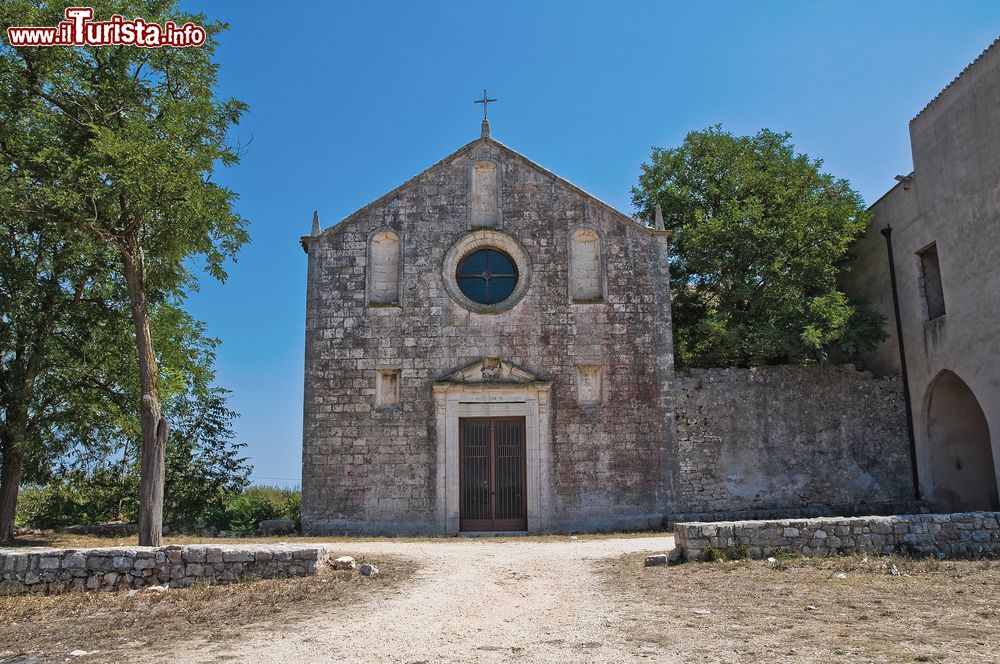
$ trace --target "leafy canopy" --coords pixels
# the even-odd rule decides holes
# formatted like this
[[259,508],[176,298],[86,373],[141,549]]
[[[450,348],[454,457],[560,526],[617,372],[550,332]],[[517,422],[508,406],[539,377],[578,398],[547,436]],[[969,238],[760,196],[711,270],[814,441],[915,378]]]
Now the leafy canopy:
[[862,198],[846,181],[820,171],[822,162],[795,152],[789,134],[762,130],[753,136],[735,136],[717,126],[689,133],[681,146],[672,149],[654,148],[650,161],[643,164],[638,186],[633,189],[633,202],[650,219],[658,202],[662,208],[666,227],[674,231],[671,273],[676,358],[680,366],[749,366],[763,364],[825,362],[832,353],[851,355],[871,348],[884,338],[881,316],[864,303],[850,300],[838,287],[838,276],[845,267],[848,247],[867,228],[868,218]]
[[[247,108],[240,100],[216,97],[217,66],[213,59],[218,34],[227,26],[181,11],[176,0],[98,0],[92,3],[97,20],[120,14],[158,23],[194,21],[204,26],[209,37],[202,47],[149,49],[131,47],[14,49],[0,40],[0,150],[3,174],[0,197],[8,228],[21,224],[9,245],[15,247],[29,241],[43,248],[44,265],[31,270],[46,277],[59,302],[72,302],[77,292],[95,307],[70,306],[53,324],[44,317],[43,292],[23,297],[32,325],[22,326],[37,339],[45,364],[61,370],[21,379],[41,363],[8,362],[27,336],[3,318],[0,333],[0,354],[5,384],[19,384],[18,400],[10,400],[21,412],[38,410],[40,401],[52,394],[54,416],[94,407],[94,418],[64,418],[65,426],[56,422],[8,437],[8,427],[0,428],[2,450],[44,450],[39,459],[82,441],[65,427],[93,421],[130,436],[140,427],[136,403],[150,416],[141,418],[142,435],[154,442],[160,416],[157,392],[157,367],[162,368],[158,387],[169,407],[173,396],[204,388],[211,379],[211,358],[216,343],[203,335],[203,326],[182,311],[185,294],[196,287],[202,271],[224,280],[226,263],[247,240],[246,222],[233,210],[236,194],[212,180],[217,166],[236,164],[240,150],[228,142],[228,133]],[[43,0],[10,0],[0,5],[0,23],[7,25],[56,25],[66,4]],[[154,450],[145,483],[156,504],[156,468],[163,452]],[[97,388],[107,391],[110,416],[102,420],[91,393]],[[70,337],[63,329],[95,339],[86,353],[72,343],[53,343]],[[61,369],[82,366],[88,392],[63,390],[81,381]],[[49,246],[59,246],[64,260],[49,259]],[[132,355],[121,348],[133,333]],[[150,522],[157,521],[156,510],[149,506]],[[3,501],[0,511],[7,515],[10,500]],[[38,444],[25,444],[33,431]],[[19,271],[12,283],[26,281]],[[91,439],[109,439],[99,431]],[[27,264],[12,253],[14,263]]]
[[[151,300],[168,295],[183,297],[185,290],[197,287],[196,266],[223,280],[226,276],[224,265],[248,239],[245,220],[232,209],[237,194],[212,180],[216,166],[237,164],[240,150],[228,141],[228,133],[248,107],[240,100],[215,97],[218,65],[213,61],[218,35],[227,25],[179,10],[176,0],[120,0],[91,2],[99,21],[116,14],[144,17],[148,22],[191,21],[204,25],[208,38],[202,47],[148,49],[126,46],[91,48],[15,48],[0,46],[0,141],[17,166],[18,176],[40,183],[23,211],[49,223],[68,224],[90,232],[118,248],[144,253],[148,295]],[[9,25],[53,25],[61,19],[65,4],[13,0],[0,10],[2,22]]]
[[[128,356],[133,343],[121,330],[127,320],[114,304],[116,286],[104,270],[113,257],[103,256],[83,233],[56,234],[48,227],[16,212],[22,191],[16,179],[0,178],[0,453],[0,468],[9,463],[8,473],[23,471],[22,480],[30,480],[43,473],[52,456],[61,454],[69,440],[91,436],[100,438],[122,405],[122,384],[100,361],[105,357]],[[0,171],[6,175],[12,171],[9,163],[0,153]]]

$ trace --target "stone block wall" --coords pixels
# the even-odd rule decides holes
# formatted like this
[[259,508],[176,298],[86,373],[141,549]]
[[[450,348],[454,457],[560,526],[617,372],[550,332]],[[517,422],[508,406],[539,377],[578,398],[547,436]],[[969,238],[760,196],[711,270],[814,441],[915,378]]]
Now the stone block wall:
[[1000,512],[973,512],[969,513],[823,518],[793,520],[679,523],[675,525],[675,543],[685,560],[702,560],[710,548],[723,552],[737,552],[756,559],[781,552],[820,557],[863,553],[882,554],[898,553],[957,557],[980,557],[1000,554]]
[[182,546],[69,549],[56,549],[36,547],[21,549],[0,549],[0,594],[57,593],[74,589],[87,590],[120,590],[156,585],[183,587],[202,581],[212,584],[234,583],[251,578],[269,578],[312,575],[330,558],[327,546],[321,545],[256,545],[232,546],[190,545]]
[[904,513],[914,509],[910,459],[901,382],[896,376],[878,379],[849,367],[776,366],[747,369],[708,369],[677,373],[675,411],[679,465],[676,503],[667,521],[818,516],[832,514]]
[[[550,378],[548,465],[539,482],[542,499],[540,530],[649,527],[661,523],[673,430],[669,383],[672,363],[666,245],[645,228],[493,140],[484,138],[471,144],[316,237],[309,238],[303,450],[303,531],[315,534],[334,532],[444,533],[446,522],[438,480],[440,431],[432,388],[437,379],[483,358],[495,358]],[[442,272],[450,249],[472,232],[469,188],[475,164],[496,164],[498,214],[489,230],[522,244],[531,265],[520,278],[529,284],[523,298],[509,310],[489,314],[468,310],[451,297]],[[382,231],[400,237],[400,294],[395,306],[370,306],[365,297],[370,239]],[[601,239],[603,297],[598,301],[575,302],[570,293],[571,237],[582,227]],[[579,366],[600,367],[600,403],[579,403]],[[398,372],[398,405],[379,409],[375,390],[379,371]],[[477,400],[491,400],[486,390]]]

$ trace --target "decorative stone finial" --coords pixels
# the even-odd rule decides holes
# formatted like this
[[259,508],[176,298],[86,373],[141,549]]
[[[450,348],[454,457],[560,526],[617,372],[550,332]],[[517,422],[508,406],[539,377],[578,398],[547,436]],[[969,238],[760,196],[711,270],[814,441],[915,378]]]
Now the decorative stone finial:
[[481,126],[481,138],[490,138],[490,128],[488,120],[484,119]]
[[655,222],[654,226],[656,231],[661,231],[665,230],[663,215],[661,207],[658,202],[655,207]]
[[312,225],[311,235],[316,236],[321,233],[321,229],[319,217],[318,210],[314,210]]

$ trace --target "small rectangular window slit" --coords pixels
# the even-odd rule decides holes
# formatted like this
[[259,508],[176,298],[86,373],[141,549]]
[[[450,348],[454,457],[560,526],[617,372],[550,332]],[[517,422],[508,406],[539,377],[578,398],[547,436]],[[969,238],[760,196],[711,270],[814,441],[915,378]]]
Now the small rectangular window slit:
[[945,306],[939,260],[936,243],[932,244],[917,253],[919,260],[919,272],[921,291],[926,321],[931,321],[945,315]]

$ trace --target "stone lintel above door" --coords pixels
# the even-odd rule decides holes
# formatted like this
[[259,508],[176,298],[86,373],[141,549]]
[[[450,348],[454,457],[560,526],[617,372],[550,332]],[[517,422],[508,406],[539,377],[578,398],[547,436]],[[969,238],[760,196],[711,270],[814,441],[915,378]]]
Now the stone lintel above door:
[[460,368],[452,371],[435,381],[434,387],[436,391],[457,384],[504,384],[525,385],[529,384],[540,385],[551,385],[551,379],[541,374],[519,366],[505,359],[497,357],[484,357]]

